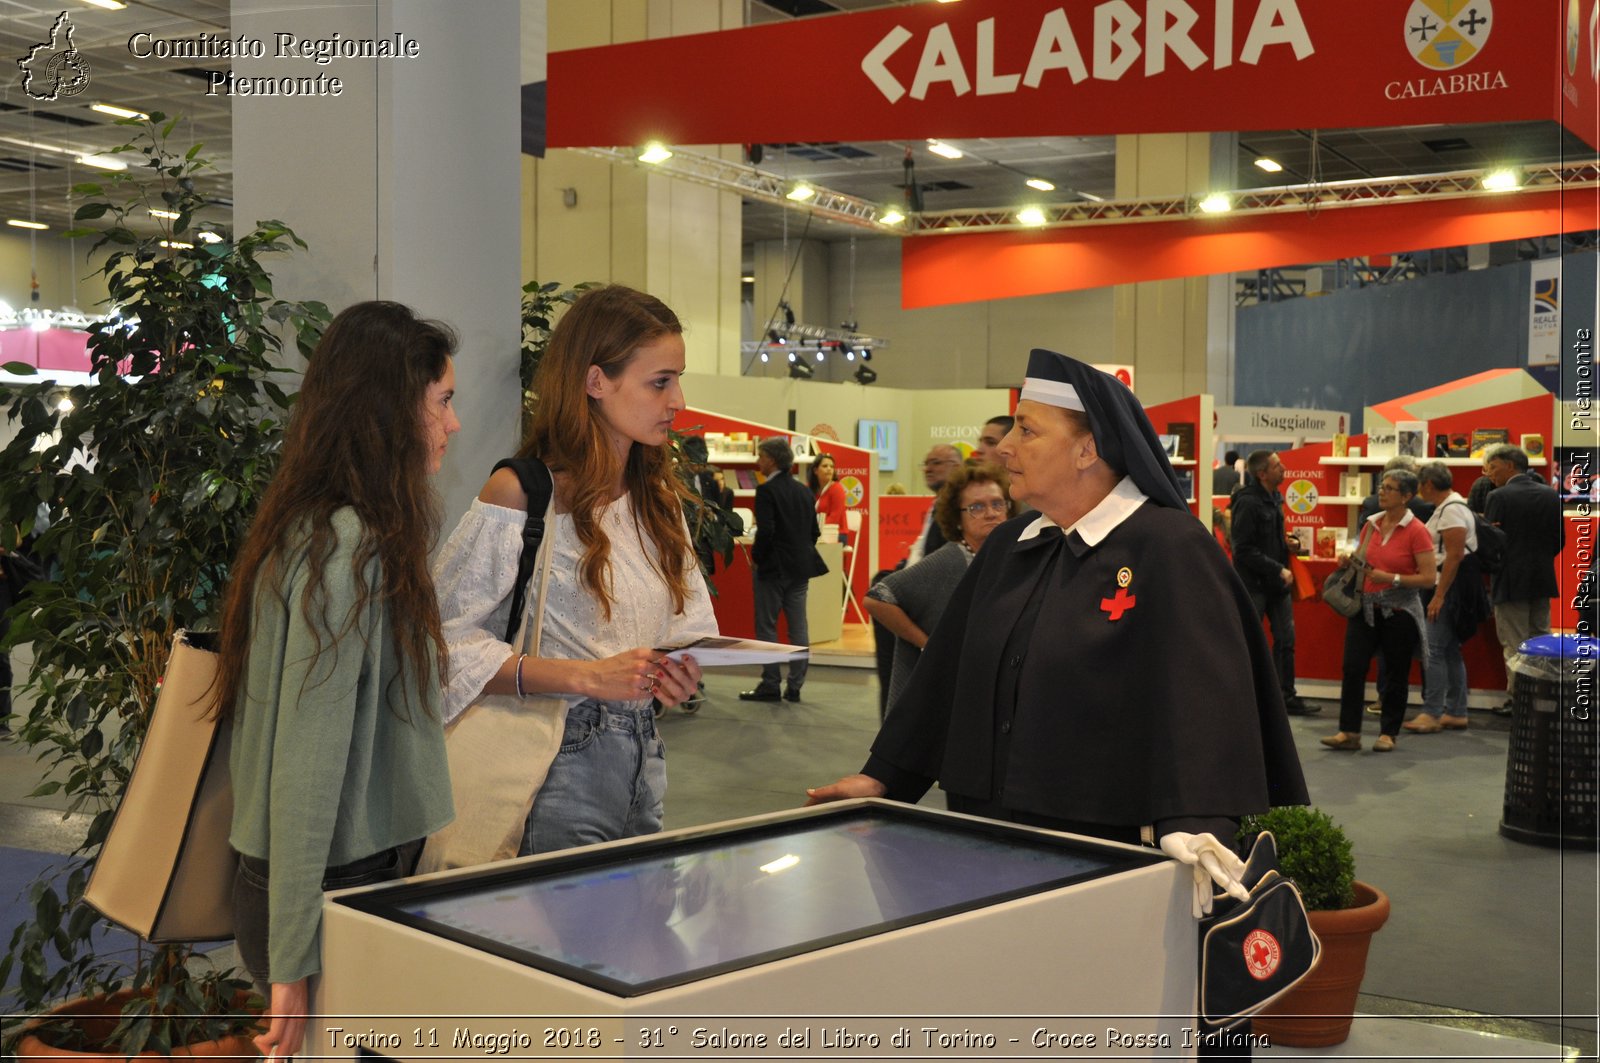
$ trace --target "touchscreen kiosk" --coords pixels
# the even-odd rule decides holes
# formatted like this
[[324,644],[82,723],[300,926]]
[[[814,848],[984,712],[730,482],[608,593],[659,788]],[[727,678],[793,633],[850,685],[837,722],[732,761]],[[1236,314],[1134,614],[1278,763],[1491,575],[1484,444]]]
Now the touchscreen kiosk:
[[1039,1049],[1039,1038],[1136,1056],[1141,1045],[1182,1055],[1194,1007],[1195,939],[1189,872],[1153,851],[869,799],[804,809],[331,894],[324,912],[324,974],[317,994],[322,1040],[307,1053],[423,1059],[486,1053],[584,1058],[763,1054],[890,1054],[912,1059]]

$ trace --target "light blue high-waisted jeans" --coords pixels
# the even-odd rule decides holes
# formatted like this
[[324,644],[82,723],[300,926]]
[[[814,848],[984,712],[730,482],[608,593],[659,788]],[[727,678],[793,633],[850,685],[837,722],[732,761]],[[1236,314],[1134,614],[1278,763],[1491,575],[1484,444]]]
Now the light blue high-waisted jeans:
[[519,855],[548,852],[586,844],[654,833],[661,829],[666,783],[664,745],[658,734],[651,702],[622,703],[587,700],[568,709],[562,744],[527,819]]

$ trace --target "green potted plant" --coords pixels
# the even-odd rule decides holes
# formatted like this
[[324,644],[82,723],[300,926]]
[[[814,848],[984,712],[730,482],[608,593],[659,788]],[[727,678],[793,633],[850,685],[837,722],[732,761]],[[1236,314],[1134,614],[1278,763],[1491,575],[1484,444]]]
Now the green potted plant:
[[1275,836],[1282,873],[1297,886],[1306,905],[1311,926],[1323,945],[1320,964],[1296,987],[1255,1017],[1253,1030],[1276,1045],[1311,1047],[1335,1045],[1347,1040],[1372,936],[1386,923],[1391,905],[1384,891],[1356,879],[1352,846],[1344,831],[1324,812],[1309,806],[1281,806],[1242,821],[1240,833],[1241,846],[1246,852],[1258,834],[1267,830]]
[[[305,245],[281,222],[268,221],[235,236],[212,226],[213,241],[195,238],[195,216],[206,205],[193,178],[209,165],[196,145],[180,155],[167,146],[176,121],[156,113],[135,125],[135,141],[117,150],[142,154],[142,164],[74,192],[87,198],[75,216],[90,225],[67,235],[94,236],[114,318],[92,326],[88,342],[94,381],[64,390],[50,381],[0,388],[0,403],[19,431],[0,454],[0,521],[9,535],[31,534],[41,502],[51,518],[33,548],[54,574],[11,614],[10,643],[33,643],[34,666],[25,686],[34,704],[14,738],[35,752],[45,777],[33,795],[65,794],[69,811],[93,814],[66,866],[32,885],[33,920],[16,928],[0,966],[0,985],[17,984],[5,1010],[44,1013],[23,1027],[33,1052],[51,1046],[126,1055],[169,1053],[180,1045],[246,1031],[254,1020],[238,1003],[249,984],[195,956],[190,946],[140,946],[133,956],[99,954],[91,936],[104,922],[81,897],[141,744],[176,630],[207,627],[226,582],[229,565],[274,466],[290,397],[275,381],[286,334],[308,354],[328,317],[326,306],[277,299],[262,260]],[[73,1015],[108,1011],[121,1016],[97,1026]],[[150,234],[149,219],[157,208],[171,216]],[[44,1009],[74,996],[89,999],[48,1013]]]

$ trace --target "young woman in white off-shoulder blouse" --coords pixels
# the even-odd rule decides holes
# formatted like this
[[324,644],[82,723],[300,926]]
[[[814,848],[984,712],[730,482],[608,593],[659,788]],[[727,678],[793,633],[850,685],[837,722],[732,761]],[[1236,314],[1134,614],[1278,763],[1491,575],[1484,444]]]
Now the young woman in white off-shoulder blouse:
[[504,641],[528,500],[512,470],[495,471],[440,553],[434,572],[450,659],[443,710],[447,724],[482,694],[561,694],[569,704],[564,740],[528,817],[520,852],[524,855],[659,831],[666,784],[664,748],[655,727],[653,700],[669,707],[694,696],[702,671],[692,658],[674,660],[652,649],[718,630],[682,513],[683,487],[672,470],[667,442],[672,420],[685,404],[679,381],[686,362],[682,328],[674,312],[652,296],[621,286],[606,286],[583,294],[557,324],[533,384],[539,401],[519,456],[536,457],[552,469],[556,516],[545,532],[553,551],[538,657],[522,656]]

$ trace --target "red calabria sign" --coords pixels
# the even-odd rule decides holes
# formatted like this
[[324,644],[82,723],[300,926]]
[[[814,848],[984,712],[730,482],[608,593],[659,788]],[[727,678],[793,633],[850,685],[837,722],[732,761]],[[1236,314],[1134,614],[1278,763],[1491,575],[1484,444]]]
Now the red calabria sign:
[[[958,5],[928,3],[724,31],[553,53],[549,59],[549,142],[552,147],[640,144],[652,140],[684,144],[872,140],[1350,127],[1561,119],[1593,145],[1600,0],[1090,0],[968,0]],[[781,76],[762,76],[766,66],[793,62]]]

